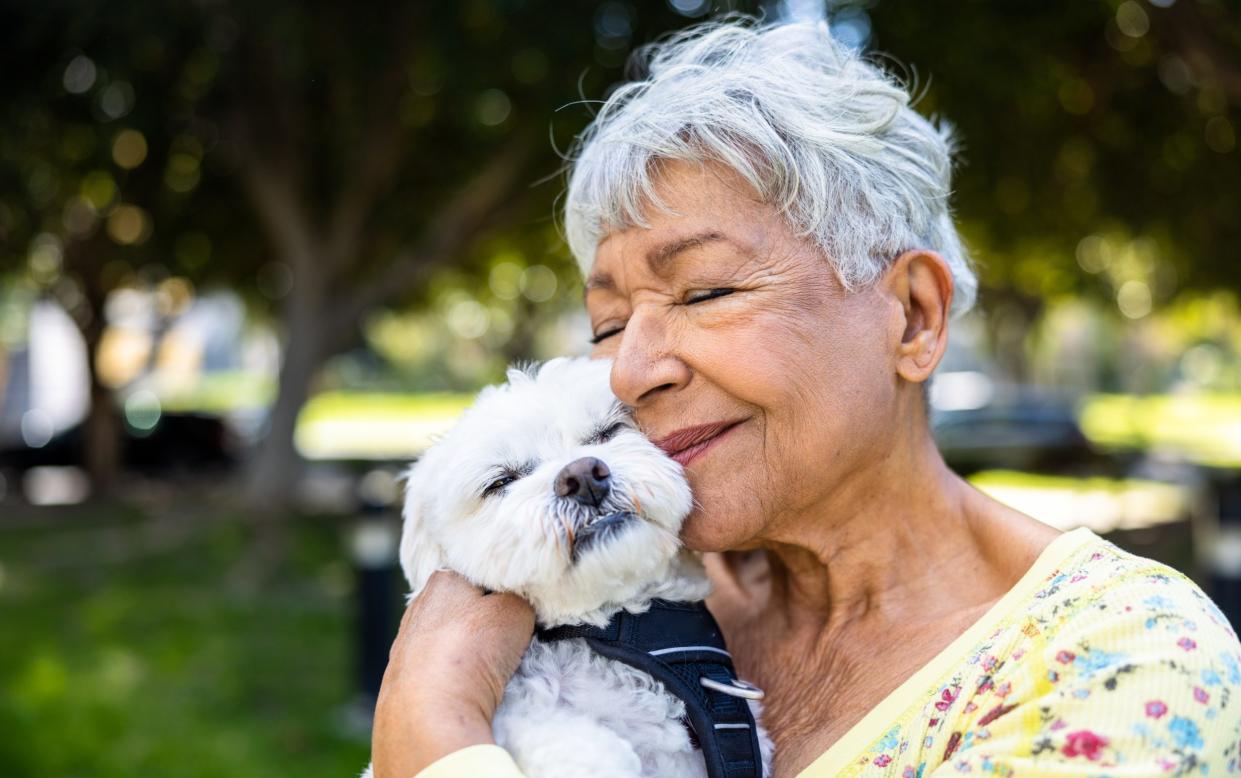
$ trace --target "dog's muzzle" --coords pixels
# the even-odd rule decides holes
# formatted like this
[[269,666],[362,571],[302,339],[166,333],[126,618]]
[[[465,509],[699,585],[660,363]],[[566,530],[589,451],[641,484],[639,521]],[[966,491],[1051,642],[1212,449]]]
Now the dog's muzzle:
[[620,532],[631,522],[638,519],[636,514],[626,511],[619,511],[595,518],[578,529],[573,538],[571,554],[572,561],[576,563],[582,554],[599,545]]
[[623,500],[623,494],[615,488],[616,484],[606,463],[595,457],[583,457],[569,463],[557,474],[553,489],[565,508],[572,506],[566,529],[566,538],[570,544],[571,560],[575,564],[584,553],[604,543],[622,531],[631,522],[640,518]]

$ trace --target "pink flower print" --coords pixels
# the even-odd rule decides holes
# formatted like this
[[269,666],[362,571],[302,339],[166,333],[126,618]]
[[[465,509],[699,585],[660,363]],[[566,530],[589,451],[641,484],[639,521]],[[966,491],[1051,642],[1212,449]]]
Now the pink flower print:
[[1186,651],[1191,651],[1196,649],[1197,645],[1195,641],[1188,637],[1183,637],[1177,641],[1177,645]]
[[1106,747],[1109,742],[1107,738],[1087,730],[1080,730],[1068,734],[1062,752],[1068,757],[1084,756],[1090,761],[1096,761],[1100,758],[1102,749]]
[[912,765],[907,765],[904,769],[902,773],[902,778],[915,778],[916,774],[914,769]]
[[1067,727],[1066,721],[1065,723],[1063,719],[1058,719],[1049,727],[1053,731],[1058,731]]
[[995,669],[998,663],[997,658],[993,655],[988,655],[984,660],[982,664],[984,671],[990,672]]
[[996,688],[995,692],[996,696],[1005,697],[1011,692],[1011,684],[1006,681]]
[[1062,664],[1068,664],[1074,661],[1076,656],[1073,652],[1066,650],[1060,650],[1056,656],[1056,660]]
[[935,702],[936,709],[942,712],[948,710],[951,706],[957,695],[956,690],[945,688],[941,693],[941,699]]
[[928,727],[934,727],[939,723],[940,719],[938,717],[930,719],[928,723]]
[[873,762],[876,766],[881,767],[886,767],[891,763],[892,759],[888,754],[882,754],[874,759]]
[[1015,704],[1006,705],[1000,704],[983,715],[978,722],[978,726],[986,726],[1002,716],[1016,708]]
[[1206,704],[1209,700],[1209,694],[1201,687],[1195,686],[1193,690],[1194,699],[1201,704]]
[[966,704],[964,711],[966,713],[971,713],[977,710],[978,706],[973,702],[971,701]]
[[1167,713],[1167,706],[1161,701],[1157,700],[1147,701],[1145,708],[1146,716],[1156,719],[1160,718]]
[[946,746],[942,761],[947,762],[960,744],[962,737],[962,733],[959,731],[954,731],[951,735]]
[[1082,573],[1078,573],[1070,578],[1070,583],[1075,583],[1080,581],[1086,578],[1088,574]]

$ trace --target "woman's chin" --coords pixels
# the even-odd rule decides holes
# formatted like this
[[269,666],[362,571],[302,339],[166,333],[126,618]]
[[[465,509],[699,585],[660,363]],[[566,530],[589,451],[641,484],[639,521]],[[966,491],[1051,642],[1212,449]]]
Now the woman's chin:
[[692,513],[685,519],[680,532],[681,541],[686,548],[700,552],[719,552],[733,550],[745,544],[753,538],[756,529],[742,526],[727,514],[712,514],[704,510],[701,505],[696,505]]

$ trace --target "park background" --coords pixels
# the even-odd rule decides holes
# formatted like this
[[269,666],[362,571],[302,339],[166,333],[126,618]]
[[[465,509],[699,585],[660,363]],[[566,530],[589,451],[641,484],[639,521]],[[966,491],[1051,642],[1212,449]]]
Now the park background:
[[430,3],[9,1],[0,6],[0,774],[7,776],[347,776],[367,762],[370,702],[401,601],[391,559],[401,467],[509,362],[586,350],[580,283],[554,219],[566,152],[599,100],[625,79],[627,53],[661,35],[724,12],[827,16],[833,32],[911,85],[919,112],[952,120],[963,144],[953,203],[983,282],[979,309],[954,325],[952,348],[931,390],[937,434],[948,461],[987,492],[1060,527],[1085,526],[1193,575],[1235,619],[1241,611],[1241,159],[1236,147],[1241,93],[1241,16],[1227,0],[953,2],[721,3],[708,0],[470,0]]

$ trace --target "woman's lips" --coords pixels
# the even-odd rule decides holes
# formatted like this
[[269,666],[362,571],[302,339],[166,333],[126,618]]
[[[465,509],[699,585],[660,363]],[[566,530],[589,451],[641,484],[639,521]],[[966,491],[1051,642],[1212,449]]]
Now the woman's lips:
[[679,430],[653,442],[671,458],[683,466],[702,455],[745,419],[694,426]]

